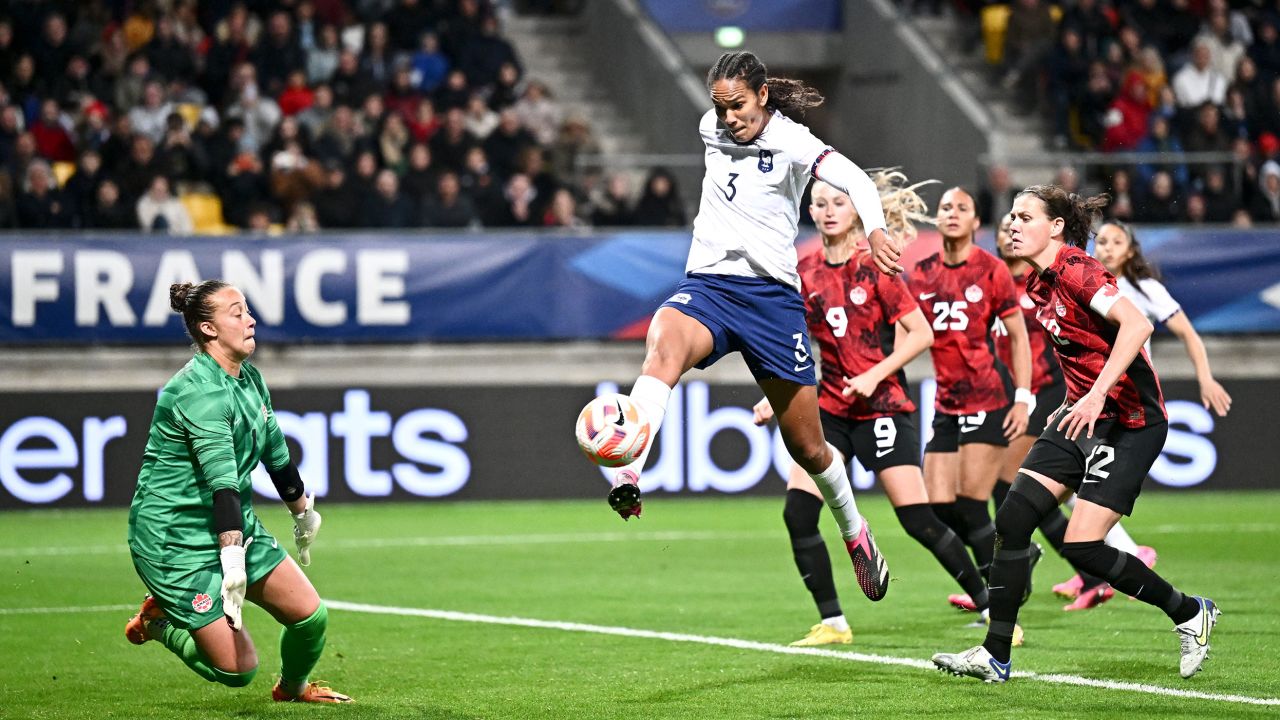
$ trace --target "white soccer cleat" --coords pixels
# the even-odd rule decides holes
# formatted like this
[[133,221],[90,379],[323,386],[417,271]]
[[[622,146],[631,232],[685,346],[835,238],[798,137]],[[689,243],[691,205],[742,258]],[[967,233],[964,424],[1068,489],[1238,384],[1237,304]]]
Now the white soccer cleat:
[[967,676],[976,678],[988,683],[1003,683],[1009,679],[1011,662],[1000,663],[980,644],[960,654],[938,653],[932,656],[932,662],[940,669],[957,676]]
[[1209,637],[1216,623],[1220,610],[1212,600],[1197,596],[1193,598],[1200,604],[1200,612],[1188,621],[1175,626],[1174,632],[1178,634],[1181,646],[1180,675],[1184,678],[1189,678],[1199,671],[1210,650]]

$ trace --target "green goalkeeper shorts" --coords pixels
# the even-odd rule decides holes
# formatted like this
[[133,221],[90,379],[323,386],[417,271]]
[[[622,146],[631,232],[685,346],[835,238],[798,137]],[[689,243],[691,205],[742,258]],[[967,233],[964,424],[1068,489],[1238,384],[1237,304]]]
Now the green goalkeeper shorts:
[[[223,617],[221,593],[222,571],[220,562],[216,561],[202,566],[178,567],[158,563],[131,552],[134,568],[146,587],[175,627],[190,630],[195,630]],[[252,542],[247,546],[245,560],[248,584],[251,586],[266,576],[287,558],[287,553],[259,522]]]

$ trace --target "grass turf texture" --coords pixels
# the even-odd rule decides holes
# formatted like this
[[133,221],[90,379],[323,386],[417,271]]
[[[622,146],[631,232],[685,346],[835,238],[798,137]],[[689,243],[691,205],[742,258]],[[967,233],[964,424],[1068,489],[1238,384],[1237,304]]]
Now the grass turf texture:
[[[262,668],[252,686],[238,691],[202,681],[160,645],[129,646],[121,632],[132,610],[14,613],[13,609],[137,605],[143,592],[123,545],[126,510],[0,512],[0,718],[167,717],[298,717],[301,711],[353,718],[608,718],[1045,717],[1276,717],[1280,708],[1050,684],[1027,677],[996,687],[916,668],[644,638],[331,610],[328,647],[315,675],[356,698],[357,705],[320,709],[272,704],[268,696],[278,668],[278,627],[260,608],[246,607],[246,623],[257,644]],[[646,501],[644,518],[624,524],[601,501],[320,505],[325,521],[308,573],[324,598],[340,601],[634,628],[784,645],[804,635],[817,616],[795,570],[781,519],[782,498],[677,500],[655,496]],[[1036,570],[1034,595],[1020,616],[1029,640],[1014,656],[1014,669],[1252,697],[1280,698],[1280,675],[1274,663],[1280,629],[1275,598],[1280,569],[1274,555],[1280,533],[1280,492],[1223,494],[1147,494],[1127,526],[1138,541],[1158,548],[1160,572],[1180,588],[1212,596],[1224,610],[1205,669],[1188,682],[1177,677],[1177,641],[1163,613],[1122,596],[1091,612],[1064,613],[1049,588],[1071,573],[1051,551]],[[930,555],[901,532],[883,495],[865,492],[859,499],[893,572],[887,599],[874,605],[862,597],[829,518],[824,519],[844,608],[855,632],[854,644],[832,650],[926,660],[936,651],[959,651],[981,642],[982,630],[964,627],[973,617],[948,608],[944,597],[956,589]],[[283,509],[261,502],[260,517],[292,550],[291,526]]]

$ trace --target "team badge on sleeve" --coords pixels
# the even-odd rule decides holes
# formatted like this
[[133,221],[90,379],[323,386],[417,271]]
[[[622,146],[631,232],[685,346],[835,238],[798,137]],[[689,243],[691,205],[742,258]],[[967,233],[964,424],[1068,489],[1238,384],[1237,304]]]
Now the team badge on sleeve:
[[983,297],[983,291],[978,285],[974,284],[965,289],[965,298],[971,303],[976,303],[981,301]]
[[203,593],[197,593],[192,600],[192,607],[197,612],[203,613],[209,611],[213,605],[213,601],[210,595]]
[[774,165],[772,152],[766,149],[761,149],[759,152],[758,167],[761,172],[767,173],[773,170]]

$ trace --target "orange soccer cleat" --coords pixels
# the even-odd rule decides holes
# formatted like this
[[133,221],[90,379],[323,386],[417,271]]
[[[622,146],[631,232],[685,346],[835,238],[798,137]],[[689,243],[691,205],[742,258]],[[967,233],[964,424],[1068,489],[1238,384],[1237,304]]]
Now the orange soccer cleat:
[[138,613],[129,620],[125,629],[125,635],[129,642],[136,645],[140,645],[154,638],[148,625],[165,619],[163,612],[158,604],[151,595],[147,593]]
[[353,702],[352,698],[336,691],[321,682],[309,682],[300,694],[292,695],[285,692],[282,687],[282,681],[278,681],[272,689],[272,700],[279,702],[330,703],[346,703]]

